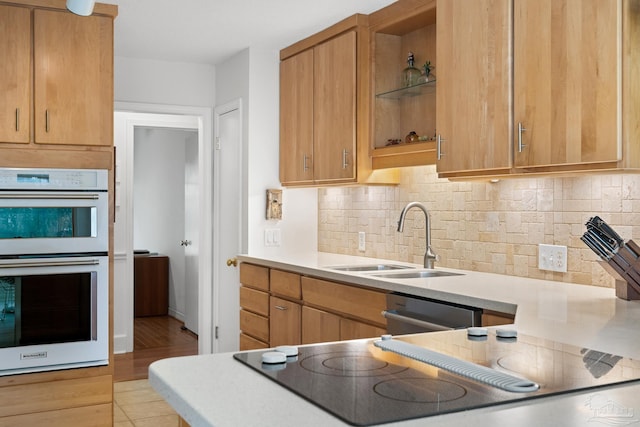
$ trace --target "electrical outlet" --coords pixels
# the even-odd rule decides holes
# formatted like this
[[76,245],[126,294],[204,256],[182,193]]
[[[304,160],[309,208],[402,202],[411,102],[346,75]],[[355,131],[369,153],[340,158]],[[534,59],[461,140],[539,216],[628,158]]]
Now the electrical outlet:
[[359,232],[358,235],[358,250],[364,252],[366,249],[365,232]]
[[560,272],[567,272],[567,246],[555,245],[539,244],[539,257],[538,268],[542,270],[546,270]]

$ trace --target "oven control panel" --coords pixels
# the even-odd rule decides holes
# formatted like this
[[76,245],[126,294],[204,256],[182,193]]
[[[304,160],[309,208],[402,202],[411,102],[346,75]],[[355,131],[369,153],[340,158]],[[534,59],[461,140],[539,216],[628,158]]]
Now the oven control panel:
[[100,191],[106,191],[108,187],[108,170],[78,169],[34,169],[12,168],[0,168],[0,190],[76,190],[83,191],[87,190]]

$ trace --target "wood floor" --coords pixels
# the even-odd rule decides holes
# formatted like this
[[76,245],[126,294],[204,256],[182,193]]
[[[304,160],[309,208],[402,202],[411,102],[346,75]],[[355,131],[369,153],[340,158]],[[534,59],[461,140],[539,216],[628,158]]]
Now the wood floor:
[[144,379],[148,378],[148,367],[152,362],[164,358],[197,354],[198,350],[197,336],[186,329],[182,329],[183,323],[170,316],[156,316],[152,317],[142,317],[134,319],[134,352],[115,355],[114,376],[114,382]]

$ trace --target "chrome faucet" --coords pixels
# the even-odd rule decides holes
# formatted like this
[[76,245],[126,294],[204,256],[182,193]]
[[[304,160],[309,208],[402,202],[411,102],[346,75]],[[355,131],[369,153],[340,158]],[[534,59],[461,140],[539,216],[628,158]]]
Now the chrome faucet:
[[434,269],[434,264],[437,259],[437,255],[432,251],[431,244],[430,216],[424,205],[418,202],[410,202],[405,206],[401,212],[398,224],[397,231],[402,233],[406,214],[411,208],[416,207],[423,211],[425,215],[426,245],[426,251],[424,257],[424,268],[430,269]]

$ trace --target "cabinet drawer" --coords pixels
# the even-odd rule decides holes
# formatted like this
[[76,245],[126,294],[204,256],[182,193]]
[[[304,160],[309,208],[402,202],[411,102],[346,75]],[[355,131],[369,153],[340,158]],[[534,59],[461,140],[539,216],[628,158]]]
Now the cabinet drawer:
[[270,346],[266,343],[261,341],[242,333],[240,335],[240,351],[252,350],[259,349],[264,349]]
[[242,332],[253,337],[265,342],[269,342],[269,319],[265,317],[244,310],[240,310],[240,328]]
[[240,266],[240,281],[243,285],[259,289],[266,291],[269,291],[269,269],[265,267],[258,266],[250,264],[242,263]]
[[241,308],[266,317],[269,315],[269,293],[264,292],[242,286],[240,289],[240,304]]
[[301,281],[303,298],[305,302],[331,311],[341,313],[371,322],[382,327],[385,327],[385,320],[380,313],[386,308],[386,294],[383,292],[360,288],[328,281],[306,277],[302,277]]
[[301,276],[298,274],[272,269],[270,272],[270,289],[272,293],[296,299],[301,299]]
[[5,417],[26,414],[102,404],[111,404],[113,399],[112,382],[112,375],[82,378],[2,387],[0,391],[0,417]]

